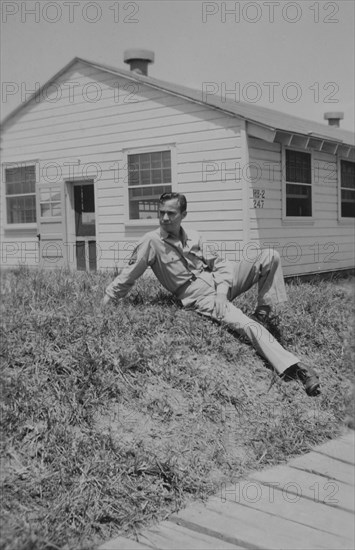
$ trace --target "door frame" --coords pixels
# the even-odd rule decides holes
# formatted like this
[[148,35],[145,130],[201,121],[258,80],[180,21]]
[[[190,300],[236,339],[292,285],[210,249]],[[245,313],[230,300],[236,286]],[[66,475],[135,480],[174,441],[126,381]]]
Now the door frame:
[[[98,251],[98,242],[97,203],[96,187],[94,178],[90,178],[76,177],[77,178],[66,179],[64,182],[65,208],[66,214],[66,243],[68,268],[72,270],[77,270],[76,255],[76,244],[75,219],[74,196],[74,188],[76,185],[83,184],[93,185],[94,189],[95,215],[95,236],[87,237],[80,237],[80,240],[89,241],[95,240],[96,244],[96,251]],[[96,268],[98,268],[98,263],[99,255],[96,253]],[[88,258],[87,260],[87,266],[88,264]]]

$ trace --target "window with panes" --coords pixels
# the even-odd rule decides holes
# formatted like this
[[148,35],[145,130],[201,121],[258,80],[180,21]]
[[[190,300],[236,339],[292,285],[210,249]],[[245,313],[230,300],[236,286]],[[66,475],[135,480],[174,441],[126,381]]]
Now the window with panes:
[[341,195],[341,217],[350,218],[355,217],[355,163],[350,161],[341,160],[341,172],[340,176],[341,180],[341,187],[340,191]]
[[21,166],[5,167],[5,174],[6,198],[7,220],[7,224],[23,224],[36,222],[36,197],[35,193],[36,177],[36,165]]
[[309,153],[292,150],[285,150],[286,174],[286,217],[308,217],[312,216],[312,173],[311,154]]
[[159,151],[128,155],[127,163],[128,165],[128,183],[129,205],[129,220],[153,219],[158,218],[158,213],[159,197],[164,193],[172,192],[172,182],[171,153],[169,149],[165,151]]

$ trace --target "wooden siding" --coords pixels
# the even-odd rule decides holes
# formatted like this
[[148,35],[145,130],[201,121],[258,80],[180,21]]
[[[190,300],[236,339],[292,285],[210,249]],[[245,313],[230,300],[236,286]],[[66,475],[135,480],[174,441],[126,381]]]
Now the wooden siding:
[[[338,183],[337,158],[333,155],[317,151],[312,151],[312,164],[313,216],[312,220],[288,221],[282,220],[282,207],[283,177],[284,169],[281,165],[282,152],[279,144],[266,142],[253,138],[249,138],[250,164],[253,171],[249,181],[250,191],[250,233],[251,241],[263,247],[268,246],[275,246],[281,255],[285,275],[290,275],[329,271],[354,267],[354,219],[345,220],[338,220]],[[254,208],[253,189],[265,191],[264,208]]]
[[[220,249],[226,248],[226,241],[233,243],[242,239],[243,229],[241,221],[242,197],[233,169],[234,164],[240,157],[240,125],[238,120],[221,112],[140,84],[136,84],[92,68],[78,64],[64,75],[37,100],[20,113],[3,135],[3,162],[20,162],[38,159],[39,183],[51,182],[64,184],[68,180],[94,178],[95,190],[99,268],[111,268],[122,263],[122,259],[140,237],[158,225],[126,223],[127,170],[125,164],[125,151],[129,149],[171,146],[174,151],[175,165],[174,188],[188,195],[188,210],[187,225],[199,230]],[[13,247],[15,230],[7,228],[2,234],[2,241],[8,245],[7,265],[15,265],[21,260]],[[37,245],[35,229],[30,230],[16,231],[16,243],[22,241]],[[101,97],[94,102],[95,92]],[[37,260],[28,264],[36,265]]]
[[[36,162],[40,184],[60,184],[64,194],[66,181],[94,179],[97,221],[96,234],[98,250],[98,267],[104,269],[122,265],[136,242],[146,232],[158,226],[151,219],[148,223],[127,221],[127,176],[126,155],[128,150],[171,147],[173,162],[173,188],[187,195],[188,209],[186,225],[201,232],[226,259],[235,260],[251,256],[257,245],[276,247],[282,255],[285,274],[290,275],[354,267],[354,220],[338,221],[338,206],[337,159],[334,155],[313,151],[313,172],[314,216],[311,221],[291,222],[282,220],[282,146],[251,138],[246,141],[243,122],[220,111],[142,84],[130,82],[78,62],[12,120],[2,137],[2,162]],[[37,227],[11,228],[1,226],[2,249],[1,264],[6,267],[20,264],[39,265]],[[68,239],[65,230],[70,212],[67,198],[63,210],[63,258]],[[264,208],[254,208],[252,189],[265,190]],[[4,182],[2,188],[2,219],[5,219]],[[53,257],[47,267],[54,268]]]

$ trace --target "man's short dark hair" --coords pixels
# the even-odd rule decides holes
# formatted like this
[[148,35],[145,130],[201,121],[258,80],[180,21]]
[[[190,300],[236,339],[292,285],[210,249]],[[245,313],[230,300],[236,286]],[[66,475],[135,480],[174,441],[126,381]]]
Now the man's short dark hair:
[[167,201],[177,199],[179,203],[180,211],[180,213],[186,212],[187,208],[187,201],[185,195],[178,193],[171,192],[169,193],[164,193],[160,196],[159,203],[162,204],[166,202]]

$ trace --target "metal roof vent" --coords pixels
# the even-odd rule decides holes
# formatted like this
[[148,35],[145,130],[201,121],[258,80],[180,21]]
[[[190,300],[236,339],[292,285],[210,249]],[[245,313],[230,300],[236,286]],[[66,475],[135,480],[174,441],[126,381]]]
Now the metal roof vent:
[[130,49],[124,51],[124,62],[130,65],[130,70],[139,74],[147,76],[148,74],[148,64],[154,62],[154,52],[149,50],[139,49]]
[[328,120],[328,125],[338,127],[340,126],[340,119],[341,121],[344,117],[344,113],[342,112],[327,112],[325,113],[324,114],[324,119],[327,120]]

